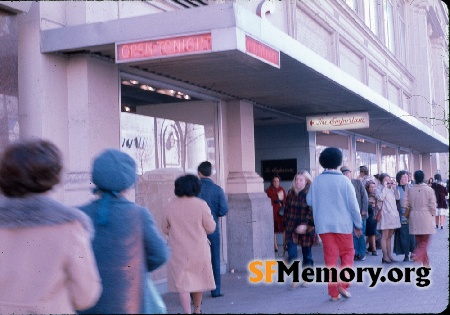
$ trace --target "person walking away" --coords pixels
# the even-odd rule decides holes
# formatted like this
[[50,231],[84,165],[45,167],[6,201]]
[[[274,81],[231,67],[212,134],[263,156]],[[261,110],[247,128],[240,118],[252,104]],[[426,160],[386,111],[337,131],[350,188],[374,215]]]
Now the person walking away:
[[368,196],[368,217],[366,221],[366,233],[365,233],[367,237],[368,249],[367,253],[371,253],[373,257],[374,256],[378,256],[376,245],[376,229],[377,223],[375,219],[376,213],[376,199],[375,195],[376,183],[370,180],[366,182],[366,189]]
[[273,208],[274,232],[274,248],[275,252],[278,252],[277,239],[277,234],[281,234],[284,233],[283,217],[279,213],[281,207],[285,206],[286,202],[286,197],[287,195],[284,189],[280,184],[280,178],[278,175],[274,175],[271,181],[271,185],[266,189],[267,196],[271,199],[271,203]]
[[426,267],[430,267],[429,256],[428,258],[427,249],[430,239],[430,235],[435,233],[434,222],[435,224],[436,204],[436,197],[432,188],[427,185],[424,181],[425,176],[423,171],[419,170],[414,172],[414,177],[415,185],[406,191],[402,206],[407,209],[406,216],[409,220],[409,233],[416,236],[417,245],[412,260]]
[[160,233],[149,210],[128,200],[124,196],[129,188],[133,186],[137,179],[135,161],[127,154],[115,149],[106,149],[94,159],[92,168],[91,179],[95,186],[94,192],[98,198],[79,208],[93,220],[95,228],[95,237],[93,241],[93,248],[104,288],[101,297],[94,307],[79,313],[86,314],[151,313],[155,310],[150,309],[150,290],[148,286],[148,273],[163,265],[168,259],[169,253],[166,242]]
[[178,292],[183,311],[187,314],[191,313],[191,295],[194,305],[194,313],[201,313],[202,291],[215,290],[215,284],[212,267],[210,246],[207,236],[215,231],[216,225],[210,210],[206,202],[198,197],[201,190],[201,180],[196,176],[191,174],[178,177],[175,181],[175,188],[174,192],[177,198],[173,199],[165,208],[162,223],[162,232],[168,236],[168,243],[172,251],[172,256],[167,266],[168,292]]
[[355,233],[353,233],[353,239],[355,251],[355,255],[354,260],[359,261],[364,261],[366,258],[366,243],[365,239],[366,227],[366,221],[368,217],[368,196],[365,188],[361,180],[352,178],[352,171],[346,166],[342,166],[340,169],[343,174],[350,180],[355,190],[356,196],[358,203],[360,211],[362,222],[362,234],[360,237],[356,237]]
[[91,244],[94,233],[91,220],[78,209],[66,206],[48,197],[47,193],[60,182],[62,166],[61,152],[54,144],[44,140],[37,139],[13,143],[4,149],[0,162],[0,189],[4,195],[0,199],[0,314],[75,314],[77,309],[87,309],[96,303],[100,296],[102,289],[101,281]]
[[439,228],[439,224],[442,230],[445,223],[445,218],[449,216],[449,212],[448,208],[447,199],[446,199],[449,193],[447,183],[443,182],[440,174],[434,174],[434,180],[431,186],[435,193],[437,202],[436,219],[436,228]]
[[405,216],[406,209],[402,206],[406,190],[413,186],[409,183],[409,179],[407,171],[399,171],[396,175],[396,179],[398,183],[397,189],[401,198],[397,202],[397,208],[399,212],[401,227],[395,230],[394,235],[394,253],[397,255],[404,255],[404,261],[410,261],[410,253],[414,253],[413,252],[416,246],[415,236],[409,233],[409,225],[408,220]]
[[392,238],[395,229],[400,228],[400,217],[397,208],[396,200],[400,200],[400,197],[396,182],[391,180],[390,176],[385,173],[379,174],[379,184],[376,190],[377,207],[378,211],[382,211],[381,219],[377,224],[377,229],[381,230],[382,234],[381,240],[382,254],[383,252],[382,263],[392,263],[397,262],[392,256]]
[[210,162],[204,160],[198,167],[198,175],[201,181],[201,190],[198,197],[206,201],[210,209],[216,225],[215,231],[207,236],[211,244],[211,260],[216,288],[210,292],[213,298],[224,296],[221,290],[220,255],[220,245],[221,241],[220,237],[219,218],[225,216],[228,212],[228,205],[225,193],[221,187],[213,182],[213,181],[210,177],[212,173],[212,166]]
[[[327,268],[337,269],[338,258],[340,261],[340,269],[349,268],[353,266],[355,252],[353,244],[352,234],[353,230],[358,238],[362,233],[362,225],[360,212],[355,191],[350,181],[336,168],[342,164],[342,153],[339,148],[329,147],[322,151],[319,157],[319,162],[325,170],[315,178],[306,196],[307,204],[312,207],[314,221],[316,231],[322,240],[325,264]],[[331,301],[336,301],[342,296],[348,298],[352,296],[348,290],[350,282],[328,282],[328,293],[331,297]]]
[[[297,173],[294,177],[291,187],[288,192],[286,200],[286,207],[284,219],[285,233],[285,239],[284,243],[287,244],[288,262],[291,263],[298,259],[297,245],[300,245],[302,250],[302,268],[314,265],[312,254],[312,248],[316,237],[311,207],[306,204],[306,197],[312,182],[312,177],[305,169]],[[299,282],[293,282],[290,288],[293,290],[299,287]],[[301,286],[306,287],[310,284],[304,281]]]

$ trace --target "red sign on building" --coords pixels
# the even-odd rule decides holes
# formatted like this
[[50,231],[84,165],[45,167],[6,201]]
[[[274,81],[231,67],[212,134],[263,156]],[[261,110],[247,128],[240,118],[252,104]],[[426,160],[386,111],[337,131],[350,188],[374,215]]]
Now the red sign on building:
[[116,44],[116,63],[135,61],[174,56],[192,54],[211,51],[212,49],[211,33],[206,33],[200,34],[186,36],[182,36],[135,42],[130,43]]
[[266,62],[279,68],[280,66],[280,52],[266,45],[259,41],[258,41],[247,35],[246,36],[246,53],[256,57]]

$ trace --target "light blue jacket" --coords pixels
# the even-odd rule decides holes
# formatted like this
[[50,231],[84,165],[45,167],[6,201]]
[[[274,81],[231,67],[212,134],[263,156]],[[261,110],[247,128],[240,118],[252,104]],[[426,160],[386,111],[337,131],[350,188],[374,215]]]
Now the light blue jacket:
[[360,211],[356,196],[355,190],[350,180],[340,172],[336,170],[326,170],[315,178],[307,195],[307,203],[312,209],[316,232],[319,234],[330,233],[352,234],[354,227],[361,229],[362,225]]

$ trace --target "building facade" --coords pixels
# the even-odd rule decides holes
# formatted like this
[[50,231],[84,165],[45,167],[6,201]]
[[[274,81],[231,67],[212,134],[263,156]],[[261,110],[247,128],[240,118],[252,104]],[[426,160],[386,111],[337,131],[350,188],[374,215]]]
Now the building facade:
[[[264,192],[272,172],[283,173],[283,186],[289,188],[290,180],[297,170],[306,169],[314,176],[322,172],[317,158],[324,147],[335,146],[343,150],[345,164],[354,169],[361,165],[368,165],[371,175],[387,171],[392,177],[400,170],[423,170],[429,178],[439,171],[448,180],[449,145],[448,122],[449,61],[448,54],[448,8],[443,2],[435,0],[346,0],[258,1],[154,0],[150,1],[86,1],[0,2],[0,151],[9,143],[22,138],[40,137],[51,140],[59,146],[64,154],[64,181],[53,193],[55,198],[69,205],[80,205],[92,198],[90,174],[92,158],[107,147],[119,148],[133,156],[138,164],[139,182],[129,196],[149,209],[159,221],[162,208],[173,197],[173,180],[184,172],[196,173],[196,167],[203,160],[210,160],[215,167],[214,180],[224,188],[230,205],[229,215],[221,220],[223,269],[245,270],[251,259],[274,257],[272,209]],[[163,267],[151,276],[164,285],[166,271]]]

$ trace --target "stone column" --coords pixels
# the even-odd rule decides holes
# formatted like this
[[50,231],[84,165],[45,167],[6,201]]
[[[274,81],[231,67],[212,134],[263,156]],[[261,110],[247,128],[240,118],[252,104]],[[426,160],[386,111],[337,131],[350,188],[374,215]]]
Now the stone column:
[[273,220],[272,207],[269,199],[264,191],[263,179],[255,171],[255,155],[253,109],[253,104],[242,101],[233,101],[226,104],[227,111],[226,115],[227,119],[226,123],[228,148],[227,153],[228,169],[227,188],[229,211],[227,216],[228,256],[229,268],[238,271],[247,271],[249,262],[256,259],[274,259],[273,230]]
[[70,58],[67,65],[67,107],[68,115],[67,126],[68,140],[70,144],[68,151],[69,160],[66,164],[67,178],[65,182],[65,203],[74,205],[79,204],[81,199],[89,200],[92,196],[90,181],[91,167],[93,158],[106,148],[120,149],[120,124],[119,75],[116,65],[97,59],[85,56]]
[[315,178],[318,174],[319,176],[318,170],[318,166],[316,160],[316,150],[317,146],[316,143],[316,132],[314,131],[310,131],[312,132],[307,132],[308,136],[308,145],[309,157],[310,173],[312,177],[313,178]]

